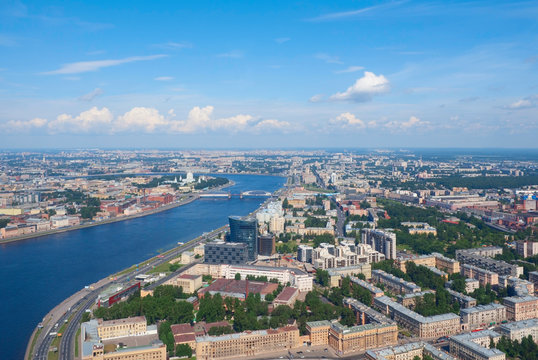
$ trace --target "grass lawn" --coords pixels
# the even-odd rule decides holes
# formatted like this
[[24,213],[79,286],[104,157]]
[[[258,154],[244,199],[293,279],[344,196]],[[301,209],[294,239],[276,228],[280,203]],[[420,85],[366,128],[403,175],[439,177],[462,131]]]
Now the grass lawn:
[[81,332],[80,327],[79,327],[76,334],[75,341],[75,357],[78,357],[79,353],[79,348],[80,334]]
[[29,360],[31,359],[31,355],[35,346],[35,344],[37,340],[38,337],[42,331],[42,328],[41,328],[37,330],[33,339],[32,340],[32,341],[29,353]]
[[147,272],[150,273],[169,273],[170,271],[170,264],[167,262],[166,262],[154,267],[154,268]]

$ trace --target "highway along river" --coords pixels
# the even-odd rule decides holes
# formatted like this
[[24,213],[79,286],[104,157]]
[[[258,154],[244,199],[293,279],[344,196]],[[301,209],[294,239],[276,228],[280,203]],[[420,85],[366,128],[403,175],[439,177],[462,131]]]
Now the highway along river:
[[[266,198],[245,198],[233,197],[229,199],[200,199],[186,205],[148,216],[6,244],[0,246],[0,278],[2,282],[2,289],[0,293],[0,359],[23,359],[28,340],[34,328],[50,310],[62,301],[85,286],[173,247],[179,242],[185,242],[211,230],[227,224],[229,215],[245,215],[254,211]],[[225,175],[236,184],[226,190],[235,193],[250,190],[263,190],[272,192],[282,187],[287,179],[280,177],[248,175]]]

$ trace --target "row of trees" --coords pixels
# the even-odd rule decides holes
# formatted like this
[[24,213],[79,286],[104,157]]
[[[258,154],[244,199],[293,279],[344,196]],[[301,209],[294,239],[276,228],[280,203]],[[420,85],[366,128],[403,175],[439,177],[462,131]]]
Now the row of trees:
[[193,321],[193,304],[186,302],[177,300],[185,297],[184,293],[169,285],[164,285],[156,288],[153,296],[149,295],[141,299],[140,292],[133,294],[127,301],[119,302],[108,308],[100,307],[94,311],[94,316],[106,320],[111,320],[135,316],[145,316],[149,324],[154,324],[162,320],[166,320],[172,323],[185,323]]

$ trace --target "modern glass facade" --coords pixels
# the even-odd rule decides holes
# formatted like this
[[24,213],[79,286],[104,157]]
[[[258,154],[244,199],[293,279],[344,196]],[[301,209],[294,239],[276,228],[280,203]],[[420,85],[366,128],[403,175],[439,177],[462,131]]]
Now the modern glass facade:
[[236,243],[243,243],[247,244],[248,252],[248,261],[255,261],[258,253],[258,240],[257,219],[243,219],[237,216],[230,216],[229,219],[230,228],[230,232],[229,241]]

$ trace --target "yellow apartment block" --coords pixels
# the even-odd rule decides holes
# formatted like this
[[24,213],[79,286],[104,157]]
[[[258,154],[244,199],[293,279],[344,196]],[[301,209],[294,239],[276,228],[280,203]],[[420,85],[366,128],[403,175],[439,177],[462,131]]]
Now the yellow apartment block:
[[234,357],[251,357],[263,354],[270,354],[278,350],[283,350],[297,347],[301,344],[299,340],[300,336],[297,326],[287,326],[282,328],[247,332],[218,336],[202,336],[196,338],[196,358],[200,360],[219,359]]
[[307,330],[310,334],[310,340],[312,345],[329,345],[339,354],[344,354],[361,351],[378,347],[397,344],[398,329],[396,324],[392,323],[382,324],[369,324],[350,327],[344,326],[335,321],[332,322],[326,321],[307,322]]
[[98,319],[98,324],[97,329],[99,338],[102,340],[113,338],[128,336],[141,335],[146,333],[147,329],[147,324],[145,316],[139,316],[137,317],[133,317],[121,319],[107,321],[103,321],[103,319]]
[[102,344],[93,345],[93,348],[88,357],[83,355],[82,360],[166,360],[167,358],[166,346],[160,342],[158,344],[140,347],[119,349],[111,352],[105,352],[104,345]]

